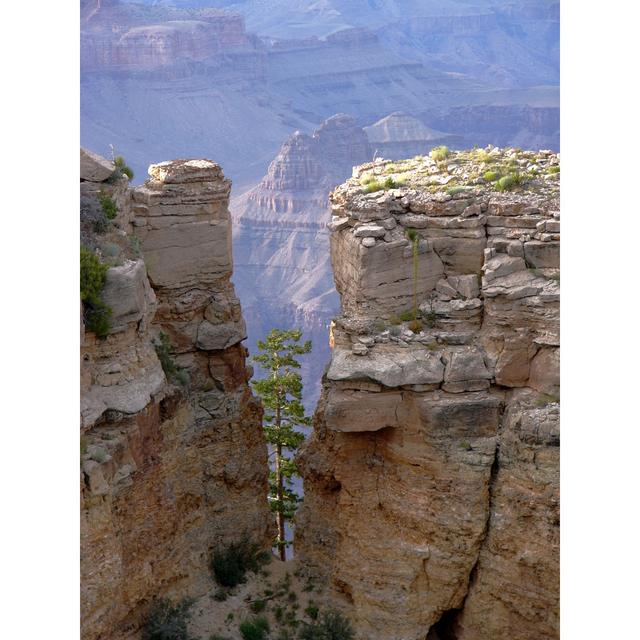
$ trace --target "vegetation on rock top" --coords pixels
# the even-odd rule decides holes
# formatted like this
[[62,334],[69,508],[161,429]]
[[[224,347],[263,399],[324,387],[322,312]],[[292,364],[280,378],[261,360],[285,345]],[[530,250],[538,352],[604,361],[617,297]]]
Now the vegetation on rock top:
[[525,151],[515,148],[498,148],[490,145],[484,149],[453,151],[443,146],[434,148],[428,156],[416,156],[410,159],[392,161],[380,159],[360,166],[356,171],[356,177],[345,184],[347,189],[354,179],[362,188],[360,192],[366,194],[393,188],[415,189],[436,195],[456,197],[466,194],[473,196],[487,191],[495,193],[510,191],[539,194],[557,195],[559,191],[559,156],[549,151]]

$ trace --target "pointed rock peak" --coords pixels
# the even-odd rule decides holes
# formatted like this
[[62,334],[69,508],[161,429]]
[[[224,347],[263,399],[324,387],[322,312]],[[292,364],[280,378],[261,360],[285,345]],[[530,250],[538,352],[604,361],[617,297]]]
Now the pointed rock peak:
[[371,142],[382,142],[412,140],[431,140],[440,139],[448,134],[430,128],[418,119],[403,112],[397,111],[386,116],[373,124],[363,128]]
[[347,114],[340,113],[332,116],[325,120],[316,130],[313,135],[314,138],[320,137],[325,130],[341,128],[352,128],[357,127],[357,122],[355,118]]

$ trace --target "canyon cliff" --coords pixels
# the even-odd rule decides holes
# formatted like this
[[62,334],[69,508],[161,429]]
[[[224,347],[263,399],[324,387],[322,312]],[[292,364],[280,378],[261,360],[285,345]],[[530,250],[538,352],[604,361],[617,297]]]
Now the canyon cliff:
[[[304,480],[305,500],[297,516],[295,547],[301,569],[328,589],[330,602],[351,617],[360,637],[381,640],[529,640],[559,637],[559,157],[548,150],[537,153],[491,148],[391,163],[380,160],[355,168],[352,178],[331,193],[330,254],[342,308],[331,329],[332,352],[315,416],[313,432],[297,459]],[[415,242],[407,237],[407,229],[416,233]]]
[[[213,585],[208,565],[214,549],[244,538],[267,550],[273,537],[272,519],[267,502],[267,450],[261,427],[262,409],[247,385],[252,369],[246,365],[245,324],[230,278],[232,273],[231,222],[228,207],[230,184],[216,163],[206,160],[164,162],[150,167],[148,181],[132,190],[113,163],[81,149],[81,221],[83,245],[109,265],[101,298],[111,309],[110,330],[101,338],[81,324],[81,575],[82,637],[86,640],[134,637],[153,597],[200,597]],[[95,233],[95,199],[106,195],[117,205],[117,214],[107,232]]]

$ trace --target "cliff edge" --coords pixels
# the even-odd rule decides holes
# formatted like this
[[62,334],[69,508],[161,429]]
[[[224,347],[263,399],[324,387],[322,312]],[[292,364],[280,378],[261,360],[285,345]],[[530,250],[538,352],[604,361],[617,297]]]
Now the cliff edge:
[[355,622],[359,636],[380,639],[526,640],[559,637],[559,157],[553,153],[490,148],[465,152],[433,151],[432,156],[392,163],[382,160],[356,167],[352,178],[332,192],[331,255],[342,311],[332,324],[332,354],[315,417],[313,434],[299,456],[306,498],[297,518],[295,546],[300,565],[329,589],[331,600]]
[[[85,150],[81,151],[81,221],[83,248],[108,269],[100,300],[111,310],[109,326],[100,336],[81,324],[81,578],[82,638],[87,640],[134,637],[153,597],[199,597],[213,586],[208,565],[213,549],[246,538],[265,550],[271,546],[273,524],[267,502],[267,450],[261,427],[262,409],[246,384],[252,372],[245,362],[247,353],[241,342],[247,333],[232,283],[231,225],[228,207],[230,184],[216,163],[206,160],[180,160],[151,165],[147,182],[133,191],[114,164]],[[100,203],[106,203],[111,223],[102,218]]]

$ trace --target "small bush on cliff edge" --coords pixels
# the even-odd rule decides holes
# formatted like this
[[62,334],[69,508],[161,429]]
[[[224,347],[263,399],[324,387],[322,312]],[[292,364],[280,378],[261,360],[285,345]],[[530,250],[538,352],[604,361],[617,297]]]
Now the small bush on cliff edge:
[[495,189],[501,192],[511,190],[514,188],[521,185],[524,181],[524,177],[520,174],[516,172],[517,173],[512,173],[499,179],[495,184]]
[[84,320],[86,328],[100,337],[106,336],[110,330],[111,309],[101,300],[100,296],[105,284],[108,265],[102,263],[97,255],[81,245],[80,260],[80,285],[81,299],[84,305]]
[[450,151],[446,145],[442,145],[432,149],[429,155],[430,155],[433,160],[437,162],[443,161],[449,157]]
[[193,600],[189,599],[185,599],[174,605],[169,600],[163,599],[159,599],[154,601],[142,629],[142,640],[193,640],[187,629],[187,623],[189,616],[189,610],[193,604]]
[[113,220],[117,216],[118,210],[116,203],[112,197],[107,193],[103,191],[100,191],[97,197],[103,212],[105,216],[108,220]]
[[154,345],[155,350],[164,372],[167,378],[170,382],[177,382],[184,387],[189,383],[189,375],[185,369],[177,365],[173,357],[173,348],[169,336],[161,330],[158,337]]
[[108,178],[107,182],[112,184],[120,180],[123,176],[127,176],[129,180],[133,179],[134,175],[133,171],[122,156],[115,156],[113,147],[111,144],[112,156],[115,169],[111,176]]
[[114,159],[114,163],[116,167],[121,173],[125,175],[131,180],[134,176],[132,169],[128,166],[122,156],[118,156]]

